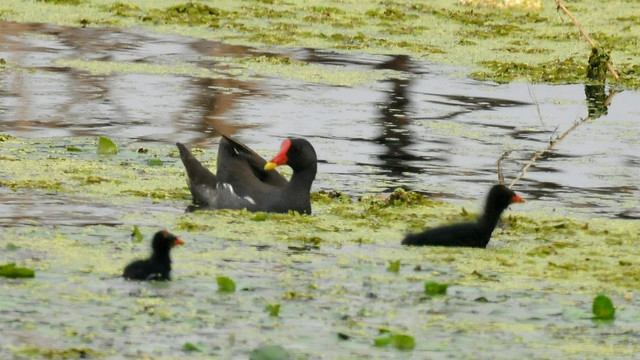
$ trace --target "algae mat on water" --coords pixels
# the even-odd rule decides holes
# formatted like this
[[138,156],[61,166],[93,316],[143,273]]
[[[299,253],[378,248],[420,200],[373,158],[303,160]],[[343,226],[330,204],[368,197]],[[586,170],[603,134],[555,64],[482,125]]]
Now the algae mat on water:
[[[489,249],[405,248],[398,245],[405,232],[472,217],[459,207],[399,191],[385,200],[372,196],[355,201],[346,197],[315,193],[312,216],[224,211],[181,213],[190,200],[182,168],[173,147],[115,141],[120,151],[112,156],[96,154],[97,139],[3,139],[0,148],[3,169],[0,175],[0,195],[73,198],[96,207],[113,209],[117,224],[55,225],[19,223],[21,213],[4,214],[0,261],[35,270],[35,279],[0,279],[0,358],[156,358],[247,358],[253,349],[285,349],[295,358],[317,359],[414,358],[633,358],[640,350],[640,268],[637,244],[640,228],[637,221],[564,218],[541,213],[519,213],[514,205],[503,218],[505,223],[495,232]],[[174,281],[166,283],[126,282],[119,275],[130,260],[147,256],[151,234],[163,227],[185,239],[185,245],[173,251]],[[608,295],[616,306],[614,322],[593,321],[592,299],[600,293]],[[375,347],[383,332],[405,340],[398,346]],[[235,292],[219,291],[218,277],[234,281]],[[426,283],[448,284],[443,295],[425,291]],[[135,224],[144,236],[143,241],[130,237]],[[215,153],[204,152],[203,158],[215,160]],[[149,165],[149,158],[161,159],[161,164]]]
[[[570,20],[556,10],[555,1],[542,1],[543,7],[503,8],[463,5],[461,1],[445,0],[430,1],[414,0],[374,1],[346,0],[338,1],[304,0],[279,1],[251,0],[186,1],[172,0],[136,0],[117,2],[98,0],[72,0],[40,1],[4,0],[0,6],[0,19],[23,22],[37,22],[77,26],[115,26],[122,27],[143,26],[153,31],[179,34],[232,44],[259,46],[306,47],[351,52],[365,52],[379,54],[407,54],[424,61],[473,67],[473,77],[503,82],[522,81],[554,83],[583,82],[590,49]],[[640,37],[640,4],[636,1],[615,0],[611,1],[586,0],[567,4],[599,46],[611,53],[611,58],[621,75],[620,85],[633,88],[640,88],[640,54],[638,44]]]

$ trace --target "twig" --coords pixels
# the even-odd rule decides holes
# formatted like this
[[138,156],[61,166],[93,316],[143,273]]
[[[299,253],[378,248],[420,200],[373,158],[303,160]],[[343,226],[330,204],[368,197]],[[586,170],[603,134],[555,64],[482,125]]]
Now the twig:
[[[596,48],[596,45],[586,32],[581,25],[577,20],[569,11],[561,1],[562,0],[555,0],[558,6],[574,23],[578,28],[583,37],[586,39],[592,48]],[[611,73],[613,77],[617,80],[619,77],[615,69],[611,63],[608,60],[606,63],[608,69]]]
[[527,86],[529,94],[531,98],[536,106],[537,112],[542,126],[543,125],[544,127],[544,123],[541,112],[539,102],[532,88],[530,83],[527,83]]
[[[519,176],[512,180],[512,181],[508,187],[510,188],[518,181],[526,177],[528,169],[535,164],[535,162],[552,149],[561,141],[565,138],[580,125],[592,119],[589,115],[587,117],[577,122],[560,136],[551,141],[548,147],[542,150],[535,153],[527,164],[523,167]],[[607,98],[604,102],[605,105],[609,105],[613,98],[618,92],[614,90]],[[499,161],[503,160],[501,158]]]
[[507,151],[502,154],[502,156],[498,159],[497,164],[497,171],[499,183],[500,184],[504,185],[504,175],[502,169],[502,161],[510,155],[511,151]]

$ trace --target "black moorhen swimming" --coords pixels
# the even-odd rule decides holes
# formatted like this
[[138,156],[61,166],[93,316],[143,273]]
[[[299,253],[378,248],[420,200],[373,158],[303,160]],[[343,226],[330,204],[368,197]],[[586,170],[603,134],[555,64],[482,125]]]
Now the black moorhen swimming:
[[[317,171],[317,158],[314,148],[307,140],[299,138],[285,139],[278,154],[269,162],[243,144],[227,136],[223,135],[219,145],[217,164],[217,175],[211,172],[195,158],[183,144],[176,143],[187,174],[187,179],[194,203],[186,210],[205,209],[245,209],[252,211],[286,213],[291,210],[311,215],[310,190]],[[293,172],[289,182],[273,168],[281,165],[289,165]]]
[[170,280],[171,262],[169,253],[172,247],[183,244],[185,242],[172,234],[166,231],[159,231],[154,236],[152,243],[152,254],[150,258],[145,260],[138,260],[131,263],[124,268],[123,278],[134,280],[156,280],[161,281]]
[[526,201],[504,185],[495,185],[491,189],[488,195],[483,215],[476,222],[456,224],[429,229],[421,233],[407,235],[402,242],[403,245],[422,246],[440,246],[485,248],[490,240],[490,237],[502,213],[511,203]]

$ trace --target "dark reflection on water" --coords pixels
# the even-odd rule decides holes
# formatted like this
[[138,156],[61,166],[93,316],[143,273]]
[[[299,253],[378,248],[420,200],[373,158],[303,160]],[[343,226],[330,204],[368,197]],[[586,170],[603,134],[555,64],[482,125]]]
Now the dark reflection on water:
[[[501,85],[473,81],[458,75],[459,69],[428,64],[406,56],[348,55],[312,49],[265,50],[177,36],[116,29],[78,28],[1,22],[0,27],[0,56],[13,65],[0,72],[0,132],[26,137],[101,136],[168,143],[178,141],[213,149],[217,148],[217,130],[234,135],[266,156],[273,154],[284,136],[306,136],[314,145],[321,160],[315,190],[339,189],[351,195],[390,190],[400,186],[441,197],[476,200],[483,197],[489,185],[498,181],[496,161],[503,156],[502,169],[506,182],[516,178],[533,155],[544,149],[568,129],[575,128],[555,146],[540,156],[513,188],[533,200],[518,209],[553,208],[603,216],[631,217],[638,212],[639,192],[637,187],[640,137],[638,92],[626,91],[612,97],[604,86],[582,85],[551,86],[516,83]],[[395,70],[397,76],[349,87],[324,84],[274,76],[237,77],[233,66],[221,64],[218,58],[248,58],[257,56],[288,57],[330,70],[363,71]],[[205,78],[181,74],[159,74],[130,71],[96,74],[59,65],[56,61],[66,59],[109,61],[119,64],[179,67],[185,64],[214,72],[214,76]]]
[[[381,126],[381,134],[372,140],[376,143],[385,147],[385,152],[376,156],[383,162],[379,166],[383,172],[388,172],[391,177],[395,178],[407,176],[407,173],[420,173],[422,168],[418,166],[411,165],[412,162],[420,161],[425,162],[433,160],[429,157],[423,157],[412,154],[406,148],[412,144],[411,134],[406,126],[413,121],[409,112],[410,100],[407,91],[411,83],[411,77],[397,78],[387,80],[391,85],[387,99],[379,105],[380,113],[378,120]],[[404,55],[398,55],[390,58],[390,60],[376,66],[379,69],[387,69],[411,73],[411,61],[409,57]]]

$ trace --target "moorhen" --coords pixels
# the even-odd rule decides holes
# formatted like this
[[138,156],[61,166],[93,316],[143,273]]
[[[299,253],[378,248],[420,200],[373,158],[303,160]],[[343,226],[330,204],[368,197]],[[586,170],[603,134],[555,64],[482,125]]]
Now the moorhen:
[[488,195],[483,215],[476,222],[466,223],[461,223],[429,229],[421,233],[407,235],[402,242],[403,245],[422,246],[440,246],[485,248],[489,242],[492,232],[497,224],[501,214],[511,203],[526,201],[504,185],[495,185],[491,189]]
[[183,244],[185,242],[167,231],[159,231],[154,236],[152,242],[152,254],[150,258],[145,260],[138,260],[131,263],[125,267],[123,277],[126,279],[147,281],[148,280],[156,280],[161,281],[170,280],[171,262],[169,253],[172,247]]
[[[317,171],[317,158],[314,148],[307,140],[299,138],[285,139],[282,143],[279,153],[269,162],[242,143],[223,134],[219,146],[217,164],[217,174],[214,174],[195,158],[183,144],[176,143],[187,174],[187,180],[194,202],[187,210],[206,209],[246,209],[250,211],[258,211],[284,213],[295,211],[311,215],[310,190]],[[273,168],[287,164],[292,168],[293,172],[289,182]]]

